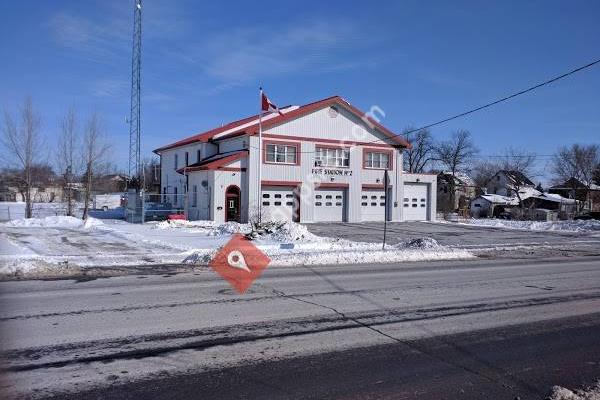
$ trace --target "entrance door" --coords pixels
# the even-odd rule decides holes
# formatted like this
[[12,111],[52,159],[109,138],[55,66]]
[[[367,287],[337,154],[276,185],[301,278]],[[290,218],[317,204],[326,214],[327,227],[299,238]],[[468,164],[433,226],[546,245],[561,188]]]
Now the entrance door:
[[226,188],[225,203],[225,207],[226,211],[225,216],[225,221],[231,221],[240,222],[240,188],[234,185],[233,185]]

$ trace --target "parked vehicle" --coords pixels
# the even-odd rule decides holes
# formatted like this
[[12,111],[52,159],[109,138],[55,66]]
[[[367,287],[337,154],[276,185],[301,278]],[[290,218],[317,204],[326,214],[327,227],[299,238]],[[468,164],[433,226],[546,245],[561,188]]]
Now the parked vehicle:
[[171,203],[153,202],[144,202],[144,217],[145,221],[159,221],[166,220],[170,214],[175,214],[176,210]]
[[591,211],[587,213],[580,215],[574,217],[574,220],[590,220],[594,219],[595,220],[600,220],[600,211]]
[[123,206],[126,201],[124,194],[120,193],[113,193],[109,194],[98,194],[93,197],[93,209],[107,211],[110,209],[115,209]]

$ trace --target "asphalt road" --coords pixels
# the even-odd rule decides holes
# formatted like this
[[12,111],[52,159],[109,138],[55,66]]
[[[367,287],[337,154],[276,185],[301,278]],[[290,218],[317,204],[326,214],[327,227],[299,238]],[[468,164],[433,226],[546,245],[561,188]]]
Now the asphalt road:
[[419,263],[303,268],[269,268],[246,295],[235,294],[224,281],[210,271],[186,274],[117,277],[87,281],[29,281],[0,283],[0,347],[3,375],[0,389],[6,397],[37,398],[53,395],[75,398],[87,397],[206,398],[324,398],[393,398],[455,398],[459,392],[467,397],[537,398],[555,385],[570,386],[600,378],[599,362],[600,258],[549,261],[522,260]]
[[[451,223],[403,222],[389,222],[387,226],[387,242],[394,244],[404,240],[425,237],[433,238],[442,245],[470,250],[479,255],[483,254],[498,257],[506,256],[511,257],[533,255],[543,258],[553,256],[600,255],[600,232],[537,231],[500,228]],[[317,235],[343,238],[355,241],[370,242],[381,242],[383,238],[383,222],[368,222],[366,223],[318,223],[306,225],[309,230]]]

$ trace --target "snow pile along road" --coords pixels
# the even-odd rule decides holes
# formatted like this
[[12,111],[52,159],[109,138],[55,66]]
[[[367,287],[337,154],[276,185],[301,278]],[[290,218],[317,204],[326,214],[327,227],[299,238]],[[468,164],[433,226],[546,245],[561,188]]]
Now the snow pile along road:
[[141,267],[151,273],[153,266],[174,265],[184,269],[193,266],[206,266],[219,249],[237,232],[252,238],[254,244],[272,259],[271,265],[286,266],[373,263],[471,258],[472,254],[465,250],[442,246],[430,238],[415,239],[394,245],[388,245],[384,251],[381,244],[357,242],[341,239],[316,236],[308,231],[305,226],[293,222],[264,224],[260,232],[252,232],[251,225],[232,222],[217,224],[211,221],[185,221],[151,222],[144,224],[133,224],[116,220],[101,221],[91,218],[86,221],[71,217],[47,217],[38,219],[22,219],[0,224],[0,277],[64,276],[70,274],[76,274],[91,268],[108,271],[123,267]]
[[462,224],[482,226],[511,229],[541,231],[585,232],[591,232],[600,231],[600,221],[596,220],[584,220],[562,221],[522,221],[512,220],[490,219],[470,219],[460,223]]
[[49,216],[42,218],[34,218],[13,220],[4,224],[4,226],[15,228],[61,228],[74,229],[85,228],[87,229],[103,225],[102,221],[93,218],[89,218],[84,221],[81,219],[69,216]]

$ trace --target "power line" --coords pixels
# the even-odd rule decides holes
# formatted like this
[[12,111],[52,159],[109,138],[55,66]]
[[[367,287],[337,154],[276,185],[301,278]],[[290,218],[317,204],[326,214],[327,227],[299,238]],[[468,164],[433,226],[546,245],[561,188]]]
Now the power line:
[[[543,82],[509,95],[475,108],[469,110],[443,119],[433,123],[428,124],[418,128],[410,130],[401,134],[397,134],[394,136],[403,136],[446,123],[452,120],[457,119],[493,106],[548,85],[562,79],[600,63],[600,58],[585,65],[576,68],[560,75],[552,78]],[[363,143],[368,144],[379,142],[386,139],[378,139],[368,142]],[[309,153],[316,153],[316,151],[299,151],[298,153],[308,154]],[[542,155],[539,157],[549,157],[552,155]],[[500,157],[498,156],[489,156],[492,157]]]
[[555,82],[600,63],[600,58],[594,61],[565,73],[538,84],[486,104],[441,120],[403,133],[404,135],[416,132],[423,129],[427,129],[464,116],[468,115],[506,101]]

